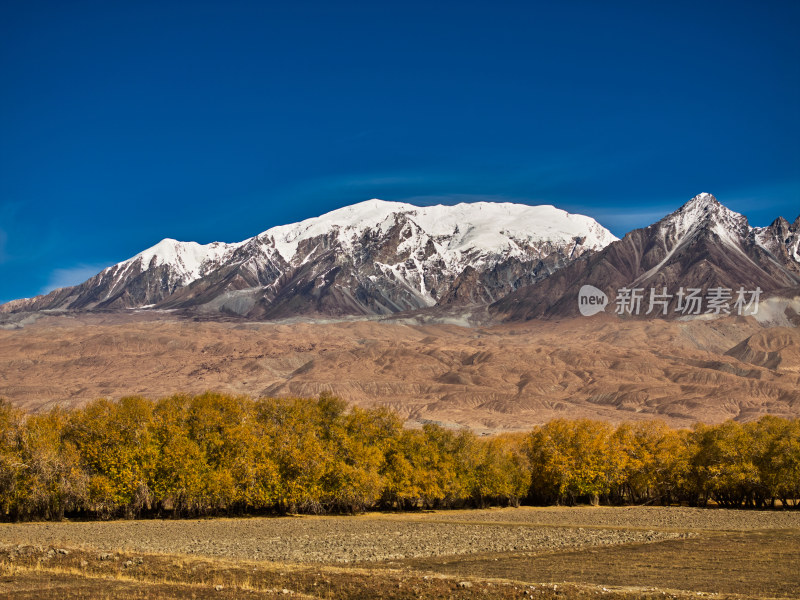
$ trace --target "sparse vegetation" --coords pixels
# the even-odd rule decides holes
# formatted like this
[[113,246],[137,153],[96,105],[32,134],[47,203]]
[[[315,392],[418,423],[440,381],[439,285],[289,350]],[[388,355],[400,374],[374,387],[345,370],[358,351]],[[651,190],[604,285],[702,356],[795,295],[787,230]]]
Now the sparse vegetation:
[[796,598],[800,577],[794,558],[800,550],[799,513],[790,511],[706,510],[684,507],[581,507],[460,510],[366,514],[358,516],[296,516],[288,518],[261,518],[0,524],[0,598],[62,599],[95,598],[409,598],[691,598],[705,597],[737,599]]
[[[99,560],[97,553],[73,550],[68,555],[52,554],[53,549],[24,546],[0,552],[0,597],[27,598],[34,600],[94,599],[115,600],[145,599],[150,600],[190,600],[210,598],[216,600],[286,598],[341,600],[371,600],[375,598],[406,600],[422,598],[448,600],[479,598],[505,599],[534,597],[543,600],[554,600],[565,597],[576,600],[594,599],[601,592],[606,600],[671,599],[698,597],[690,592],[673,592],[667,595],[656,590],[621,587],[611,590],[602,585],[582,584],[532,584],[496,579],[487,580],[471,575],[444,575],[425,570],[375,569],[250,562],[166,555],[116,553],[111,560]],[[716,598],[735,598],[727,594]]]
[[747,424],[730,421],[717,426],[698,425],[692,430],[674,430],[657,421],[610,425],[592,420],[555,420],[528,433],[481,438],[467,430],[453,431],[430,423],[419,430],[403,429],[401,419],[389,410],[349,408],[337,397],[249,399],[205,392],[197,396],[177,395],[154,401],[132,396],[117,401],[99,400],[77,410],[27,415],[0,401],[0,515],[9,520],[59,519],[66,515],[90,518],[153,516],[184,516],[270,512],[357,512],[373,508],[406,510],[494,505],[595,503],[713,503],[728,507],[797,507],[800,496],[800,421],[769,417]]

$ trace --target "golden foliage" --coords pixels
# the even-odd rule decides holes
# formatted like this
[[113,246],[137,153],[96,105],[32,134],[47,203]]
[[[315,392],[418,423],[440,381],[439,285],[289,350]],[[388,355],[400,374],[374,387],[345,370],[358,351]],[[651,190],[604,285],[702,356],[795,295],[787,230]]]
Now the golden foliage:
[[797,505],[800,494],[800,421],[769,417],[745,425],[731,421],[715,426],[697,425],[692,431],[675,431],[659,421],[625,423],[615,427],[600,421],[558,419],[525,433],[480,437],[469,431],[426,424],[420,429],[405,429],[400,418],[390,410],[349,408],[343,401],[325,394],[317,398],[248,398],[209,393],[196,396],[175,395],[154,402],[140,397],[96,401],[80,409],[27,416],[0,400],[0,517],[8,519],[60,519],[66,514],[102,518],[116,516],[230,514],[245,512],[354,512],[375,508],[408,509],[519,504],[523,501],[542,503],[610,502],[614,503],[685,502],[702,505],[710,501],[725,506]]

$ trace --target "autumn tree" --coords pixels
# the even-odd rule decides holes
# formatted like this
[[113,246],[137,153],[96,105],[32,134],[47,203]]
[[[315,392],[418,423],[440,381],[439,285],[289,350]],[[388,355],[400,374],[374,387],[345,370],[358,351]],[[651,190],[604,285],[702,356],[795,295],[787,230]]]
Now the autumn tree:
[[26,466],[20,455],[20,440],[22,429],[22,413],[5,400],[0,399],[0,517],[18,518],[24,504],[25,487],[23,482],[25,475]]
[[713,503],[723,506],[797,506],[800,495],[800,421],[768,416],[747,424],[730,421],[715,426],[697,425],[691,430],[673,430],[661,421],[641,421],[614,426],[598,421],[556,419],[527,433],[479,437],[467,429],[456,430],[429,423],[418,429],[406,429],[398,415],[384,408],[360,409],[324,393],[320,398],[246,398],[208,392],[200,395],[174,395],[155,402],[137,397],[95,401],[80,409],[26,415],[0,400],[0,517],[10,519],[59,519],[66,515],[108,516],[231,514],[254,511],[297,512],[356,512],[376,507],[409,509],[518,504],[523,498],[540,503],[612,502]]
[[667,426],[663,421],[654,420],[620,424],[614,434],[616,450],[621,453],[621,462],[622,472],[617,495],[621,500],[634,503],[640,503],[654,501],[667,504],[679,498],[685,486],[685,476],[690,455],[685,435]]
[[[343,405],[337,419],[324,419],[330,425],[323,428],[323,438],[333,459],[324,477],[323,488],[323,500],[332,510],[352,512],[364,510],[375,505],[383,495],[386,457],[392,442],[399,436],[402,429],[402,422],[396,415],[384,409],[367,410],[353,408],[345,415]],[[328,403],[329,399],[321,399],[319,404]]]
[[773,507],[779,499],[784,507],[793,505],[800,496],[800,420],[789,420],[771,416],[764,416],[756,422],[747,423],[744,427],[750,439],[751,460],[758,473],[757,482],[750,490],[750,494],[745,500],[746,504],[760,507],[768,504]]
[[129,516],[136,515],[151,505],[151,492],[149,484],[156,457],[156,448],[154,444],[152,415],[153,403],[141,397],[126,397],[117,402],[101,399],[71,413],[65,426],[65,439],[77,449],[88,478],[88,501],[90,509],[100,514],[110,515],[121,512]]
[[563,419],[556,419],[534,430],[530,436],[528,446],[532,475],[531,498],[538,502],[574,504],[580,497],[595,503],[599,502],[601,496],[607,495],[623,478],[624,459],[614,435],[614,429],[606,423],[584,419],[571,421]]
[[480,440],[476,449],[478,457],[470,467],[473,472],[471,496],[476,506],[481,507],[491,504],[518,506],[522,498],[526,497],[531,485],[531,475],[529,459],[525,449],[525,438],[521,435],[506,434]]
[[24,491],[22,506],[26,515],[42,517],[46,519],[60,520],[66,512],[75,512],[84,508],[87,498],[88,477],[81,465],[80,454],[73,443],[65,439],[64,434],[68,416],[62,409],[55,408],[45,414],[28,416],[19,435],[19,456],[24,466],[20,472],[21,478],[19,482]]
[[275,464],[276,476],[275,494],[276,508],[282,512],[297,511],[322,512],[323,478],[330,468],[331,457],[326,453],[326,447],[318,426],[318,408],[314,399],[286,398],[268,398],[259,400],[256,407],[256,417],[272,447],[270,455]]
[[177,395],[160,400],[155,407],[153,414],[153,443],[156,449],[156,456],[150,474],[150,478],[155,508],[177,514],[194,514],[207,511],[210,504],[208,485],[210,470],[204,450],[192,436],[189,423],[191,397]]
[[761,486],[760,475],[754,460],[754,442],[751,429],[735,421],[730,420],[716,426],[696,425],[691,439],[695,446],[693,456],[690,462],[690,476],[697,501],[704,505],[711,499],[721,506],[730,507],[739,506]]

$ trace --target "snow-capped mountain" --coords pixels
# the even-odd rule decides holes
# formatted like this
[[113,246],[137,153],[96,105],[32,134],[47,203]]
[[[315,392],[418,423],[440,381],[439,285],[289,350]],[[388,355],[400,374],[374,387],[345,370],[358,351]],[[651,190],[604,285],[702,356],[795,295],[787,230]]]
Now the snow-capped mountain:
[[510,294],[493,305],[491,311],[503,318],[515,320],[547,316],[570,316],[578,313],[578,292],[583,285],[591,285],[605,292],[613,304],[618,290],[639,288],[647,292],[652,289],[671,295],[666,310],[668,316],[683,316],[678,306],[682,299],[677,290],[700,289],[703,296],[712,288],[755,290],[759,288],[766,293],[791,290],[790,297],[800,292],[800,217],[791,225],[781,217],[765,228],[752,228],[745,217],[726,208],[711,194],[703,193],[693,198],[676,211],[650,226],[632,231],[600,252],[586,256],[539,282]]
[[32,299],[15,301],[0,308],[6,312],[51,309],[82,310],[144,308],[175,309],[242,315],[254,318],[276,318],[306,314],[347,315],[386,314],[441,305],[493,302],[522,285],[530,284],[587,253],[602,249],[617,238],[590,217],[570,214],[554,207],[485,202],[447,206],[419,207],[404,203],[369,200],[294,224],[275,227],[243,242],[202,244],[167,239],[125,261],[108,268],[82,284]]

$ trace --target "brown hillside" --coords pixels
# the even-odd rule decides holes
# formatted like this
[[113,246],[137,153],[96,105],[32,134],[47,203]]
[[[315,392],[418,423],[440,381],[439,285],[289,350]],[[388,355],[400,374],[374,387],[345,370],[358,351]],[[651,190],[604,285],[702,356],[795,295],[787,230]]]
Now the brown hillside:
[[625,321],[606,315],[553,322],[538,321],[485,328],[364,321],[289,324],[181,321],[133,314],[128,316],[43,317],[23,328],[0,330],[0,396],[31,411],[55,405],[77,405],[96,398],[136,394],[158,397],[178,392],[196,393],[207,389],[253,395],[315,395],[328,390],[359,406],[388,405],[415,424],[429,420],[487,430],[526,428],[558,416],[597,418],[612,421],[660,417],[677,426],[728,419],[751,420],[767,413],[800,417],[800,344],[797,330],[781,328],[764,329],[749,319],[685,322]]

